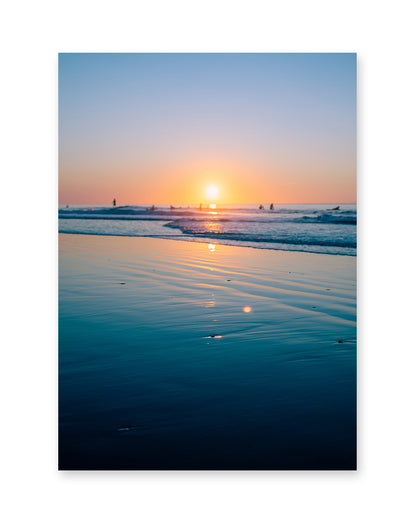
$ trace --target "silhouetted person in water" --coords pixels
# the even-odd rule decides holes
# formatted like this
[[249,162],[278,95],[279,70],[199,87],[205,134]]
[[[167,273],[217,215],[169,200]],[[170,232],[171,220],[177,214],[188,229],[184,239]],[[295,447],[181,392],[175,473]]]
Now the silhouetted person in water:
[[259,210],[263,210],[264,208],[264,207],[261,203],[259,206]]
[[202,203],[200,203],[199,208],[200,212],[202,209]]
[[270,205],[270,210],[274,210],[274,205],[272,202]]
[[114,197],[113,201],[113,205],[115,208],[116,204],[116,200]]

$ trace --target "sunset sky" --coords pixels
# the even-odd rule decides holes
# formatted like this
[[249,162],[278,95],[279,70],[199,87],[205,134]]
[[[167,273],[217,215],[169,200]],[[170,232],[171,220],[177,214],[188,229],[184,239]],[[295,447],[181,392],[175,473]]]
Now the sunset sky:
[[218,204],[259,203],[347,203],[356,201],[356,54],[60,54],[59,60],[59,204],[110,204],[115,196],[119,204],[196,204],[207,202],[206,190],[209,185],[218,187]]

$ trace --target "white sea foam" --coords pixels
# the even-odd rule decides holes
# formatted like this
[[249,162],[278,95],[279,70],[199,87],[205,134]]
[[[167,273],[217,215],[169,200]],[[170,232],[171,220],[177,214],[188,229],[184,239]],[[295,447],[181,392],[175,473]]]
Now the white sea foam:
[[334,205],[321,205],[279,205],[273,210],[266,209],[260,210],[257,206],[249,205],[220,207],[214,211],[204,208],[200,211],[198,206],[172,207],[162,205],[155,208],[148,208],[144,206],[79,206],[59,208],[59,231],[65,233],[132,236],[154,236],[174,239],[220,243],[268,249],[291,250],[354,256],[356,252],[356,204]]

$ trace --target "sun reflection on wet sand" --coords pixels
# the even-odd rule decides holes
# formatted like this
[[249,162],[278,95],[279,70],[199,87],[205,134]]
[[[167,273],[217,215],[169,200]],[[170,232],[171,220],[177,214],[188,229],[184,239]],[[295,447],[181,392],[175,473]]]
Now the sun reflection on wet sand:
[[[60,380],[64,413],[71,417],[71,422],[61,421],[60,464],[64,467],[86,468],[93,463],[109,469],[159,468],[162,454],[173,468],[216,467],[207,448],[215,445],[220,451],[217,458],[231,466],[236,459],[268,469],[272,466],[299,468],[298,457],[291,454],[310,452],[310,431],[319,439],[307,464],[313,469],[319,457],[331,468],[344,468],[350,453],[355,454],[355,258],[235,247],[220,244],[141,238],[60,234]],[[254,461],[246,452],[258,430],[264,447]],[[117,431],[109,435],[96,442],[96,431]],[[122,408],[114,407],[114,396],[122,398]],[[282,460],[283,447],[290,454]],[[88,390],[88,400],[79,399]],[[161,439],[164,434],[169,439],[164,445]]]

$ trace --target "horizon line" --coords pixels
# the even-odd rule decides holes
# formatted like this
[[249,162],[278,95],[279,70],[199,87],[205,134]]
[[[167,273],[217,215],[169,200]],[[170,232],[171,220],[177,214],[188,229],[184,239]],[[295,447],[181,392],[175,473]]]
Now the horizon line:
[[[200,203],[204,206],[208,206],[213,202],[189,203],[183,203],[174,202],[176,203],[158,202],[149,202],[145,203],[141,202],[137,202],[133,203],[117,203],[117,206],[134,206],[132,205],[141,206],[155,205],[157,204],[170,206],[168,205],[197,206],[199,207]],[[357,204],[357,201],[351,202],[326,201],[322,202],[272,202],[266,203],[266,205],[272,203],[275,205],[300,204],[306,205],[323,204]],[[109,205],[113,206],[112,202],[79,203],[63,202],[58,202],[58,205],[63,206],[67,205],[86,206],[88,205],[93,206],[103,205],[104,206]],[[223,206],[232,205],[234,206],[239,204],[244,205],[255,205],[264,204],[263,202],[239,202],[237,203],[214,203],[218,206]]]

